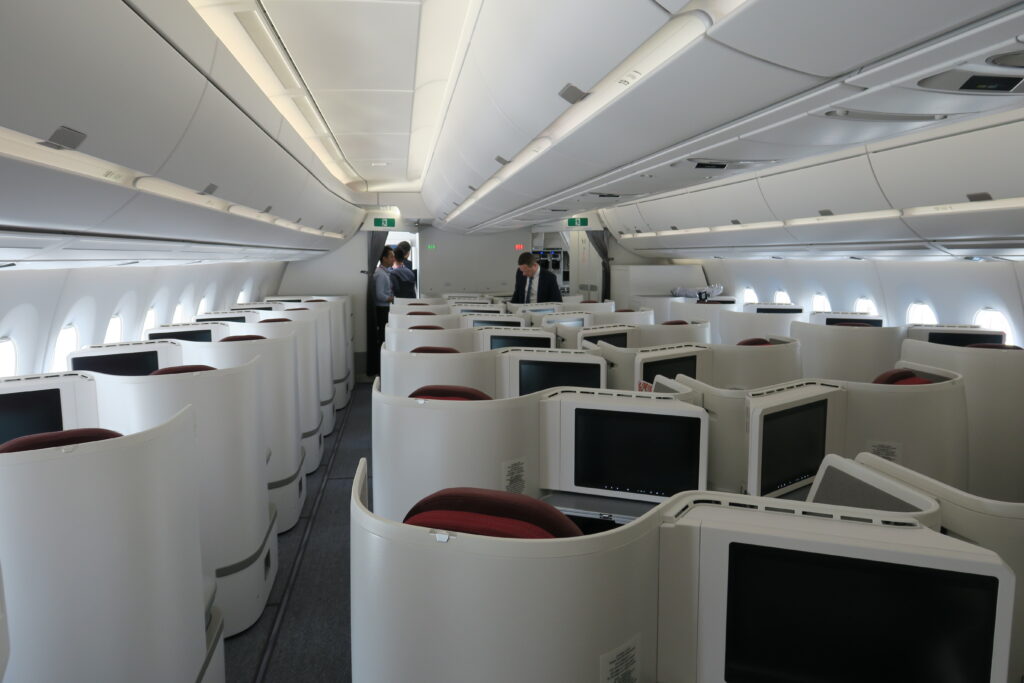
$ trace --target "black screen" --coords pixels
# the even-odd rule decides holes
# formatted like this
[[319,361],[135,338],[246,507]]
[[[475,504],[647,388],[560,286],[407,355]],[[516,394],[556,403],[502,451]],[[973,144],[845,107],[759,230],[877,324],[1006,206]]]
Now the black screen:
[[995,577],[733,542],[729,546],[729,561],[725,661],[725,681],[732,683],[769,683],[796,681],[823,683],[976,683],[989,680],[994,640],[998,582]]
[[272,306],[248,306],[244,307],[236,307],[231,310],[238,310],[267,311],[274,310]]
[[827,415],[827,399],[813,402],[764,415],[761,446],[761,494],[765,495],[813,476],[816,472],[825,454]]
[[233,322],[244,323],[247,319],[243,316],[234,316],[230,317],[203,317],[198,320],[205,321],[214,321]]
[[551,322],[559,325],[563,325],[569,327],[582,327],[584,323],[584,319],[580,318],[580,319],[563,319],[552,320]]
[[492,335],[490,339],[490,348],[495,349],[513,347],[548,348],[552,348],[551,343],[552,339],[547,337],[539,336],[514,336]]
[[680,491],[698,489],[699,471],[700,419],[693,417],[577,408],[575,412],[575,447],[574,482],[576,486],[657,496],[670,496]]
[[883,320],[877,319],[844,318],[843,318],[826,318],[825,323],[827,325],[841,325],[845,323],[858,322],[877,327],[882,327]]
[[985,333],[963,333],[941,332],[930,332],[928,336],[928,341],[932,343],[957,346],[965,346],[978,343],[991,343],[998,344],[1003,343],[1004,339],[1001,334]]
[[541,314],[545,314],[554,313],[556,309],[550,308],[545,308],[541,309],[535,308],[528,308],[526,312]]
[[493,310],[487,309],[461,309],[460,312],[462,314],[489,314],[500,313],[500,311]]
[[592,363],[576,363],[549,361],[541,361],[519,360],[519,392],[520,396],[555,387],[565,386],[576,387],[600,388],[600,365]]
[[596,344],[598,341],[602,341],[614,346],[625,348],[628,347],[628,340],[627,333],[621,332],[623,333],[600,334],[602,335],[588,335],[584,336],[585,340]]
[[960,86],[960,90],[965,90],[995,92],[1007,92],[1011,91],[1020,83],[1022,79],[1018,77],[986,75],[972,75]]
[[59,389],[48,389],[23,392],[0,394],[0,444],[19,437],[34,434],[62,430],[63,426],[60,393]]
[[300,299],[285,299],[275,298],[274,301],[281,303],[297,303],[303,301]]
[[803,309],[797,308],[786,308],[764,307],[757,307],[756,310],[757,313],[801,313]]
[[212,331],[208,329],[202,330],[183,330],[164,332],[154,332],[149,334],[149,340],[164,339],[173,339],[202,342],[212,342]]
[[521,321],[497,320],[475,320],[471,323],[473,327],[521,327]]
[[73,370],[85,370],[114,375],[131,376],[148,375],[159,368],[158,361],[158,351],[150,351],[76,357],[71,359]]
[[674,380],[677,374],[683,374],[692,378],[696,378],[696,355],[691,355],[646,362],[642,364],[642,380],[653,384],[655,376],[661,375]]

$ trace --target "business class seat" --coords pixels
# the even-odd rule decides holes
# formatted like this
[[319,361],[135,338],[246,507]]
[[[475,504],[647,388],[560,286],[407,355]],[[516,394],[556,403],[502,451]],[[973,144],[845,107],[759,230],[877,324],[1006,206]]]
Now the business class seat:
[[230,335],[219,340],[221,342],[237,342],[246,341],[265,340],[266,337],[259,335],[251,335],[248,334],[244,335]]
[[90,428],[28,435],[5,443],[0,458],[0,539],[10,650],[4,681],[102,681],[113,683],[198,681],[204,683],[224,682],[223,621],[217,608],[207,611],[204,596],[197,489],[193,474],[193,411],[189,408],[154,428],[123,436],[112,430]]
[[665,325],[687,325],[690,323],[685,320],[668,320],[660,324]]
[[765,338],[757,337],[753,338],[748,338],[737,342],[736,346],[758,346],[771,345],[771,341]]
[[405,314],[407,315],[426,316],[433,316],[438,314],[430,311],[411,311]]
[[202,364],[189,364],[191,365],[170,366],[152,371],[149,375],[154,376],[176,374],[184,374],[194,372],[202,372],[215,370],[217,368]]
[[274,323],[289,322],[293,322],[292,318],[277,317],[275,318],[269,318],[263,319],[258,322],[262,323]]
[[912,370],[901,368],[887,371],[879,375],[873,380],[872,384],[907,385],[921,385],[933,383],[933,380],[920,376]]
[[472,487],[447,488],[426,497],[413,506],[404,519],[404,523],[416,526],[495,537],[540,539],[581,536],[582,532],[569,518],[549,504],[534,498],[520,494]]
[[869,323],[858,321],[842,321],[840,322],[833,323],[834,326],[845,327],[873,327]]
[[441,326],[435,325],[415,325],[408,328],[414,330],[441,330],[446,329]]
[[81,428],[59,431],[38,433],[15,438],[0,445],[0,453],[12,453],[71,445],[104,440],[124,436],[120,433],[112,430],[98,428]]
[[446,385],[430,385],[419,388],[410,394],[409,398],[456,401],[479,401],[492,400],[492,397],[481,391],[470,387]]
[[411,350],[410,353],[430,353],[439,354],[460,353],[459,350],[451,347],[433,346],[420,346]]
[[967,348],[989,349],[1012,350],[1024,350],[1022,347],[1016,345],[992,343],[976,343],[967,345]]

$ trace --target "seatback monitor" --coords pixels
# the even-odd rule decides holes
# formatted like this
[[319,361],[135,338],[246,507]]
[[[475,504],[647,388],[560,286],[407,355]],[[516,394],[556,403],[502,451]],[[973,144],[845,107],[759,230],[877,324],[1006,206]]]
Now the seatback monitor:
[[520,396],[533,393],[554,387],[564,386],[594,388],[601,388],[601,365],[594,363],[577,363],[561,361],[539,361],[523,359],[519,361],[518,379]]
[[274,310],[274,306],[232,306],[230,310],[253,311],[269,311]]
[[755,310],[756,313],[770,313],[768,314],[781,313],[789,314],[796,313],[802,313],[802,309],[797,307],[773,307],[767,306],[763,307],[759,306]]
[[60,389],[54,388],[40,390],[0,394],[0,444],[12,439],[32,434],[63,430],[63,422]]
[[225,316],[223,317],[197,317],[197,321],[210,321],[235,322],[242,323],[246,322],[246,318],[243,316]]
[[764,414],[761,447],[761,495],[766,495],[789,488],[815,475],[825,455],[828,401],[824,399],[769,413]]
[[694,417],[677,415],[581,408],[575,409],[574,486],[649,496],[667,497],[684,490],[697,490],[699,486],[701,419]]
[[163,339],[174,339],[201,342],[212,342],[212,331],[208,329],[204,330],[181,330],[162,332],[150,332],[148,336],[150,340]]
[[825,325],[842,325],[854,322],[862,323],[870,326],[881,327],[883,326],[883,319],[868,317],[861,318],[841,317],[825,317]]
[[696,379],[697,369],[697,358],[694,353],[689,355],[671,358],[647,361],[642,363],[642,381],[653,384],[655,378],[658,374],[673,380],[679,373]]
[[1004,342],[1004,335],[996,333],[987,333],[929,332],[928,337],[928,341],[932,343],[957,346],[966,346],[979,343],[1000,344]]
[[522,323],[521,320],[494,319],[480,319],[472,321],[472,327],[522,327]]
[[113,375],[132,376],[148,375],[159,368],[158,355],[156,350],[139,352],[83,356],[71,358],[72,369],[92,371]]
[[[999,580],[992,576],[732,541],[729,548],[725,651],[725,681],[813,681],[821,683],[940,681],[947,683],[973,683],[991,680]],[[771,615],[786,614],[799,609],[800,630],[770,627]],[[795,595],[811,598],[795,601]],[[854,651],[856,656],[837,656]]]
[[550,337],[542,336],[534,336],[492,335],[490,338],[490,349],[494,349],[514,347],[545,348],[552,348],[552,341]]

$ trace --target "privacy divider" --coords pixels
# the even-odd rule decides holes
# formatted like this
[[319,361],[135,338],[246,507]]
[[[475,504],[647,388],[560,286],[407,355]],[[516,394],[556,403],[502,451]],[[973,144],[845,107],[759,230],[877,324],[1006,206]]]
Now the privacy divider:
[[440,330],[427,330],[393,329],[388,325],[384,348],[392,351],[407,352],[419,347],[450,347],[462,352],[476,351],[477,347],[476,328],[459,328]]
[[772,385],[801,378],[800,353],[800,344],[790,337],[778,335],[769,335],[770,345],[742,346],[723,344],[712,344],[713,366],[713,374],[710,382],[713,386],[730,389],[750,389]]
[[823,378],[861,382],[870,382],[881,373],[893,368],[900,357],[900,346],[906,334],[906,327],[856,327],[807,323],[796,321],[791,324],[791,336],[800,343],[800,358],[803,377]]
[[660,321],[653,325],[642,325],[636,326],[640,336],[639,346],[645,347],[668,344],[687,343],[707,344],[711,343],[710,322],[695,320],[693,321],[685,321],[689,324],[661,324],[666,321]]
[[743,308],[741,303],[731,303],[719,304],[715,303],[701,304],[691,301],[683,300],[679,301],[672,301],[669,305],[669,319],[674,320],[679,319],[691,321],[708,321],[712,343],[722,343],[719,331],[719,316],[724,311],[739,311]]
[[432,315],[421,315],[411,314],[419,309],[413,308],[400,310],[393,308],[388,317],[388,329],[407,329],[414,326],[425,325],[437,326],[447,329],[460,328],[461,316],[453,313],[447,313]]
[[[330,316],[328,308],[302,310],[306,304],[288,307],[280,314],[293,320],[313,322],[315,326],[315,335],[318,399],[319,409],[321,416],[321,437],[325,438],[334,431],[335,419],[331,348],[332,348]],[[277,317],[275,314],[267,317]]]
[[350,359],[352,352],[350,339],[353,322],[349,314],[350,299],[348,295],[321,296],[313,295],[281,295],[266,298],[271,301],[287,301],[294,307],[305,307],[315,310],[327,309],[331,332],[331,373],[334,390],[334,410],[342,409],[348,403],[350,395],[349,381],[351,364]]
[[807,315],[803,313],[756,313],[729,311],[720,311],[718,318],[718,334],[720,342],[727,345],[732,345],[749,338],[775,336],[790,336],[790,324],[795,321],[806,321]]
[[969,471],[967,485],[960,487],[975,495],[1001,501],[1024,502],[1024,424],[1021,419],[1021,392],[1024,385],[1024,351],[958,347],[907,339],[903,343],[901,356],[904,360],[947,369],[962,375],[965,390],[969,448]]
[[11,650],[5,681],[104,681],[130,683],[138,681],[224,681],[220,633],[207,640],[200,542],[200,521],[193,409],[187,408],[160,425],[127,436],[81,444],[4,454],[0,459],[0,542]]
[[655,324],[655,320],[654,311],[650,309],[641,309],[634,311],[626,311],[622,310],[611,312],[597,312],[593,313],[593,324],[600,325],[616,324],[635,325],[651,325]]
[[200,525],[204,568],[215,573],[217,584],[216,603],[223,613],[228,637],[249,628],[261,615],[277,572],[277,511],[269,504],[266,473],[266,450],[261,439],[255,372],[259,362],[254,360],[240,367],[154,376],[127,377],[96,374],[97,400],[101,425],[123,433],[140,432],[160,424],[190,404],[195,411],[195,443],[188,446],[196,455],[194,476],[199,488]]
[[492,397],[496,397],[496,363],[499,350],[450,354],[433,354],[411,353],[382,350],[381,359],[380,389],[383,394],[404,397],[424,386],[437,385],[450,385],[474,388]]

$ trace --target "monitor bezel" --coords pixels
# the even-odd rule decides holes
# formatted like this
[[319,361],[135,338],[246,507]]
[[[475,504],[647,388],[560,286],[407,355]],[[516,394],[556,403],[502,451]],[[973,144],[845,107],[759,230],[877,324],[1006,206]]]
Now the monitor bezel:
[[[72,358],[111,355],[115,355],[157,351],[157,369],[183,364],[182,343],[190,343],[169,339],[161,339],[151,341],[129,342],[91,346],[71,353],[68,357],[70,366]],[[96,372],[100,374],[106,374],[89,370],[74,370],[71,372]]]
[[222,322],[228,324],[236,323],[236,321],[215,320],[215,318],[236,317],[240,315],[245,319],[241,322],[244,324],[254,323],[259,321],[259,311],[229,310],[207,312],[194,316],[192,321],[196,324],[211,324],[217,322]]
[[[705,347],[679,345],[674,348],[639,349],[636,353],[633,362],[633,386],[639,388],[643,381],[643,367],[646,362],[662,360],[692,355],[696,357],[695,366],[695,380],[706,382],[705,377],[710,374],[705,366],[711,358],[709,349]],[[675,376],[668,379],[675,380]]]
[[[489,322],[496,326],[509,328],[514,327],[522,328],[527,326],[526,322],[522,317],[509,314],[460,314],[460,326],[464,328],[485,327],[489,325],[477,325],[478,322]],[[516,323],[514,324],[505,324],[507,323]]]
[[[515,328],[501,327],[488,327],[484,328],[474,328],[480,332],[480,351],[496,351],[515,348],[532,348],[552,350],[556,348],[554,334],[547,331],[530,328],[523,328],[515,329],[513,334],[508,333]],[[492,348],[491,344],[494,337],[544,338],[548,343],[548,347],[540,347],[527,345],[520,347],[512,347],[508,346]]]
[[503,349],[495,349],[494,352],[499,354],[499,361],[497,382],[499,395],[506,397],[520,397],[519,374],[519,363],[523,360],[553,362],[564,362],[600,365],[600,389],[607,388],[607,363],[603,357],[577,350],[533,348],[528,349],[513,347],[507,347]]
[[69,371],[56,375],[51,374],[13,377],[0,379],[0,394],[13,394],[53,389],[59,389],[62,427],[64,430],[90,427],[97,427],[99,423],[98,407],[95,378],[80,371]]
[[[145,330],[143,334],[144,340],[157,341],[149,336],[153,333],[163,333],[199,331],[208,330],[211,335],[211,342],[216,342],[220,339],[229,334],[228,321],[212,321],[212,322],[177,324],[165,325]],[[211,343],[209,342],[198,342],[194,340],[176,340],[179,341],[187,341],[193,343]]]

